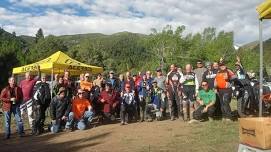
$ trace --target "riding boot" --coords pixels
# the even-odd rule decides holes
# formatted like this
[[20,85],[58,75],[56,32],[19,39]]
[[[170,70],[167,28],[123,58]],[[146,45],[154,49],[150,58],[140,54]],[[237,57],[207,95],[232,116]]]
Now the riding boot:
[[190,110],[189,110],[190,112],[189,117],[191,121],[193,118],[194,108],[191,108],[190,106]]
[[188,121],[188,109],[187,108],[183,108],[183,119],[184,121]]

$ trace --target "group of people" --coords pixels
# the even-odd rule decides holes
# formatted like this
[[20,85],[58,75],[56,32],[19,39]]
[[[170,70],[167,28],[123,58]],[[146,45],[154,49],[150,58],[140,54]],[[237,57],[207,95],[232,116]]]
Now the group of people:
[[230,121],[232,118],[230,105],[232,93],[230,80],[234,78],[244,79],[246,74],[238,57],[236,64],[236,71],[234,72],[227,68],[223,60],[216,62],[207,62],[204,64],[201,60],[197,61],[195,70],[190,63],[182,69],[173,64],[170,67],[170,71],[165,75],[160,67],[156,69],[156,76],[152,75],[151,71],[141,72],[134,74],[127,72],[125,76],[121,73],[118,78],[112,70],[107,75],[98,74],[94,81],[90,78],[93,76],[89,73],[80,74],[80,81],[72,81],[69,72],[65,71],[63,76],[56,74],[55,79],[51,85],[46,81],[46,76],[39,71],[37,76],[33,78],[30,72],[25,73],[25,78],[17,85],[14,77],[10,77],[8,81],[9,85],[1,91],[0,99],[3,103],[3,109],[5,126],[5,139],[10,138],[11,131],[10,127],[11,121],[11,114],[14,114],[17,125],[17,131],[20,136],[24,135],[23,115],[27,116],[33,135],[38,135],[44,133],[44,126],[46,110],[50,111],[51,121],[49,129],[52,133],[56,133],[62,130],[73,131],[74,129],[85,130],[92,122],[94,117],[98,116],[102,117],[103,122],[112,122],[120,120],[121,125],[125,125],[132,121],[149,122],[155,120],[159,121],[167,118],[167,109],[169,112],[170,120],[180,119],[186,122],[191,122],[207,120],[212,121],[215,115],[215,110],[221,110],[223,120]]

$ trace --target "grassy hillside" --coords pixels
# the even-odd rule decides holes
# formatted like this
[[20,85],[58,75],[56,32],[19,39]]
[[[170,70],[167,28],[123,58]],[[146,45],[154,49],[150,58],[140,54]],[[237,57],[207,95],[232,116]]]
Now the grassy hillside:
[[[271,72],[271,39],[267,39],[269,40],[264,41],[263,45],[264,55],[264,63],[266,67],[266,69],[270,76]],[[243,49],[245,49],[253,51],[259,53],[259,45],[258,41],[254,41],[254,42],[249,43],[242,46]]]

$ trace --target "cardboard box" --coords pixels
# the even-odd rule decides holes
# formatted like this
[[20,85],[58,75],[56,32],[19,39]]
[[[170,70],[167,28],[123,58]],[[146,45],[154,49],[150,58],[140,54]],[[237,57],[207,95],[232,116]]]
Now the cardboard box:
[[240,118],[239,121],[240,125],[239,128],[240,142],[243,144],[258,148],[263,149],[271,149],[271,118],[266,118],[263,117],[259,118]]

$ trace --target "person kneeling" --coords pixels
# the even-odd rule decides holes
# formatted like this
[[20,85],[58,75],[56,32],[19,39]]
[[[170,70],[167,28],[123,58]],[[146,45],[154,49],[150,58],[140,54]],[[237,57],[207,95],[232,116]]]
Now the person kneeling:
[[132,117],[136,117],[137,109],[136,111],[137,104],[136,106],[135,96],[135,92],[131,90],[130,84],[126,84],[124,93],[121,94],[122,99],[121,106],[120,114],[121,118],[121,125],[125,125],[128,124],[128,119],[129,121]]
[[58,92],[57,96],[54,97],[51,102],[50,107],[50,112],[52,121],[52,125],[50,128],[50,129],[52,133],[56,133],[60,131],[64,126],[68,117],[71,107],[71,106],[70,102],[66,96],[66,89],[63,87],[61,87]]
[[198,96],[197,101],[200,105],[194,112],[193,116],[195,120],[199,120],[201,121],[210,119],[208,120],[212,121],[213,119],[214,114],[215,110],[215,107],[216,95],[214,91],[210,89],[209,88],[208,83],[205,81],[203,81],[201,87],[202,85],[202,90],[200,90]]
[[153,81],[152,83],[153,87],[151,90],[151,100],[148,104],[146,110],[146,118],[148,122],[152,121],[155,116],[158,121],[160,121],[162,117],[162,115],[163,109],[161,105],[161,97],[163,90],[157,86],[157,81]]
[[77,96],[72,102],[72,110],[69,114],[68,120],[66,124],[66,129],[70,129],[72,131],[76,125],[79,130],[85,130],[88,124],[89,125],[91,123],[93,116],[92,106],[91,105],[88,99],[86,99],[83,97],[84,91],[80,89],[79,88],[77,95]]

